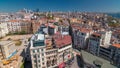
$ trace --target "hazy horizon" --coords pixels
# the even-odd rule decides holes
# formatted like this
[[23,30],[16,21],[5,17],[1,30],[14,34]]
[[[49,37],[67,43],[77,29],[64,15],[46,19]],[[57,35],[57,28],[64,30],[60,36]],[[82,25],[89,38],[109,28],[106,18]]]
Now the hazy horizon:
[[0,12],[15,12],[19,10],[24,8],[33,10],[38,8],[40,11],[45,11],[43,12],[50,11],[65,11],[63,12],[69,11],[73,11],[88,12],[120,12],[120,3],[119,5],[120,1],[110,0],[0,0]]

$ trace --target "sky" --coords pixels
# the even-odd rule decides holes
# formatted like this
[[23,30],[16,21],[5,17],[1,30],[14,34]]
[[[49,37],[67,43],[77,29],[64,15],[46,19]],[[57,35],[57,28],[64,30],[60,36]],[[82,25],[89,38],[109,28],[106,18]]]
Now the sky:
[[0,0],[0,12],[14,12],[24,8],[33,10],[38,8],[40,11],[79,11],[94,12],[120,12],[120,0]]

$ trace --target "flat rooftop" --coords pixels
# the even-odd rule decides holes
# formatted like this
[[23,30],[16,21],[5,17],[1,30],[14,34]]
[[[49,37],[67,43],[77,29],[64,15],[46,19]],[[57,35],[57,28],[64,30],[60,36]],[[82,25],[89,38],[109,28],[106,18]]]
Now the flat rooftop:
[[59,47],[63,47],[67,45],[72,44],[72,40],[70,35],[65,35],[57,34],[53,36],[55,43],[56,47],[61,48]]

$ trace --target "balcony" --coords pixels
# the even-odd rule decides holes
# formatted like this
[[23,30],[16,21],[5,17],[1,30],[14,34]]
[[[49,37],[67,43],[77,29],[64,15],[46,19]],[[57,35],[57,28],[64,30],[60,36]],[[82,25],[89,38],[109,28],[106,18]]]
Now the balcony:
[[47,57],[53,56],[58,54],[57,53],[53,53],[51,54],[46,54],[46,58]]

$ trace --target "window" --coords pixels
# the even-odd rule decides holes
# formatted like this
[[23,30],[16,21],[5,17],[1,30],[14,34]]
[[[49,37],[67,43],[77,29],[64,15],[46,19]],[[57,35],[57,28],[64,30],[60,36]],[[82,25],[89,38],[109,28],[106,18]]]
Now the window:
[[84,35],[84,33],[81,33],[81,35]]
[[34,60],[34,63],[36,63],[36,60]]
[[34,58],[36,58],[36,55],[33,55]]
[[44,65],[44,61],[42,64]]
[[41,65],[38,66],[41,67]]
[[42,53],[42,56],[44,56],[44,53]]
[[40,58],[39,54],[38,57],[39,58]]
[[44,58],[42,58],[42,61],[44,61]]
[[39,49],[36,51],[39,52]]
[[40,60],[37,61],[40,63]]
[[40,50],[43,51],[43,49]]
[[33,53],[35,53],[35,50],[33,50]]

